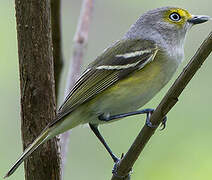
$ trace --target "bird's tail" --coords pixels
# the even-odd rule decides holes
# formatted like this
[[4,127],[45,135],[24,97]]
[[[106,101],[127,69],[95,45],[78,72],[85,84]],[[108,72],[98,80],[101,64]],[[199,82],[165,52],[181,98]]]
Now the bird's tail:
[[13,174],[15,171],[26,158],[36,149],[37,149],[37,147],[46,141],[50,138],[49,135],[49,129],[48,127],[41,133],[42,134],[38,136],[30,146],[26,149],[25,150],[15,163],[4,177],[5,178],[6,178]]

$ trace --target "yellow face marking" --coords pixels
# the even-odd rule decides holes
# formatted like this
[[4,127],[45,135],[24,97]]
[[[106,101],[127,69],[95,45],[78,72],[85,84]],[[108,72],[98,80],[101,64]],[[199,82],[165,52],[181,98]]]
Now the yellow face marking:
[[[184,24],[185,24],[188,19],[192,18],[192,16],[187,10],[179,8],[174,8],[167,10],[164,14],[164,20],[172,24],[176,24],[178,27],[182,28]],[[175,14],[174,13],[178,14],[180,18],[178,21],[176,21],[172,19],[171,20],[171,15]]]

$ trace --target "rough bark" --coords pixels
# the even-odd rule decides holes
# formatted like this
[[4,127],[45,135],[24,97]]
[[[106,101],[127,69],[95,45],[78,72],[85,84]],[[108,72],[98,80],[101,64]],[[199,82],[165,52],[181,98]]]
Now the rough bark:
[[[36,138],[48,123],[48,122],[52,120],[55,114],[56,107],[55,102],[54,79],[52,46],[50,4],[50,0],[15,0],[16,10],[17,29],[18,47],[20,78],[21,100],[21,126],[23,145],[24,149]],[[57,139],[54,138],[37,149],[25,162],[25,176],[26,180],[60,180],[60,159],[58,151]]]

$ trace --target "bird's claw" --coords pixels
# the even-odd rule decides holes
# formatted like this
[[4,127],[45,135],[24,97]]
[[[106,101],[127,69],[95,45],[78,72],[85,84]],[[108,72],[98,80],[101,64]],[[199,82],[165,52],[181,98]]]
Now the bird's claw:
[[[146,124],[148,127],[152,128],[156,128],[159,126],[157,125],[153,125],[151,121],[150,122],[150,118],[151,116],[154,111],[155,110],[151,110],[151,111],[147,113]],[[161,122],[161,127],[163,128],[160,129],[161,131],[165,129],[167,120],[167,119],[166,115],[163,119],[162,124]]]
[[[114,176],[120,179],[122,179],[127,178],[125,177],[130,176],[132,170],[129,171],[131,172],[126,175],[122,176],[123,175],[118,175],[117,169],[121,159],[117,159],[117,161],[116,161],[112,170],[113,177]],[[122,156],[123,156],[123,155],[122,154]]]
[[166,115],[163,119],[162,123],[161,124],[161,130],[160,128],[161,131],[165,129],[166,127],[167,117]]

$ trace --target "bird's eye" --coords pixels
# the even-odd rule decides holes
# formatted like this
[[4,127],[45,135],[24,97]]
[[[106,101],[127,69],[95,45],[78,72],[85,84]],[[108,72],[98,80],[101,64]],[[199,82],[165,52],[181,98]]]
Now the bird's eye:
[[172,21],[180,21],[181,17],[178,13],[174,12],[175,13],[171,13],[169,17]]

